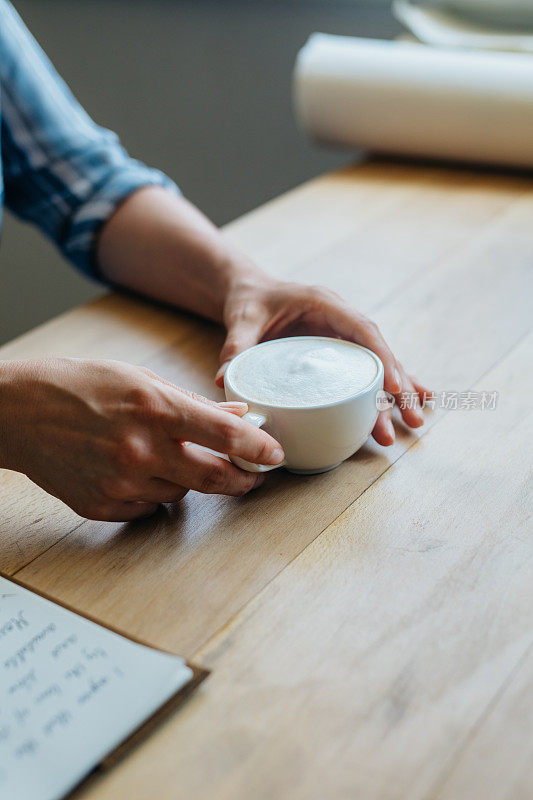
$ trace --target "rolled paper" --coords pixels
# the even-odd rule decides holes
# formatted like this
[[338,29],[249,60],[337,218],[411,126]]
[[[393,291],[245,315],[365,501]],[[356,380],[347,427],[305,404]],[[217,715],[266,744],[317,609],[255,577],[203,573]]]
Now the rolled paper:
[[293,84],[296,115],[303,130],[317,142],[384,153],[529,167],[533,167],[533,57],[527,54],[455,50],[430,47],[419,43],[374,40],[314,33],[297,56]]

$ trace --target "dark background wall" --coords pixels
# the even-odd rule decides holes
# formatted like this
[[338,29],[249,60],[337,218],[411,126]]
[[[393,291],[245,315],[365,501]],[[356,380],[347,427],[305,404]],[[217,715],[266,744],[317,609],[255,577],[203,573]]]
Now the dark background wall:
[[[347,161],[348,155],[318,150],[304,142],[293,121],[290,92],[292,67],[298,50],[312,31],[390,38],[399,30],[384,0],[252,0],[15,0],[15,6],[85,107],[98,122],[117,131],[131,154],[169,173],[188,197],[220,225],[312,176]],[[10,218],[5,223],[0,261],[0,343],[69,307],[96,295],[101,289],[75,273],[43,238],[30,228]]]

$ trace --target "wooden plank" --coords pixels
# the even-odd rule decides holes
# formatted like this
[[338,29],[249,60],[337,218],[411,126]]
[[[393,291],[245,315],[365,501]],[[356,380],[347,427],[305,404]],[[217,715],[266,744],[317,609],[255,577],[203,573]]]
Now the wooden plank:
[[365,163],[316,178],[249,213],[226,226],[224,231],[237,245],[250,254],[274,274],[286,277],[288,263],[297,266],[316,256],[371,222],[375,217],[386,216],[397,211],[407,199],[415,196],[430,178],[429,171],[423,168],[414,170],[407,164],[395,164]]
[[[309,265],[317,262],[316,273],[319,282],[335,277],[336,270],[327,254],[346,241],[348,245],[363,232],[385,222],[391,230],[391,239],[396,242],[395,259],[402,253],[404,243],[416,239],[416,250],[442,246],[445,250],[466,237],[512,200],[531,189],[531,178],[525,176],[446,168],[413,166],[406,163],[371,161],[317,178],[247,214],[225,227],[226,234],[271,272],[282,277],[296,277],[307,282]],[[373,238],[376,254],[369,267],[386,266],[380,259],[381,248],[389,237]],[[448,218],[448,227],[441,225],[444,216]],[[351,268],[358,270],[357,262],[351,261]],[[383,254],[388,260],[390,252]]]
[[[215,398],[223,397],[211,381],[218,365],[218,354],[223,338],[220,328],[192,317],[122,296],[108,295],[56,318],[0,348],[0,359],[61,356],[119,359],[146,365],[161,350],[175,342],[181,355],[187,351],[188,359],[180,358],[180,371],[173,370],[173,379],[180,384]],[[367,215],[374,209],[395,205],[392,196],[383,197],[383,177],[374,185],[372,175],[361,181],[352,179],[360,173],[356,170],[317,179],[270,203],[264,209],[253,213],[229,226],[229,234],[237,238],[248,235],[250,254],[259,257],[261,253],[261,230],[267,232],[268,220],[278,220],[276,261],[281,271],[288,274],[301,254],[297,247],[296,226],[287,226],[282,237],[278,223],[288,215],[303,223],[302,214],[316,205],[323,192],[329,205],[334,196],[336,213],[328,225],[320,226],[320,236],[314,243],[322,246],[340,236],[346,236],[353,227],[354,214],[361,218],[363,209]],[[79,525],[81,519],[57,499],[52,498],[22,476],[0,471],[0,533],[2,540],[0,569],[10,574],[27,564]],[[396,195],[417,194],[408,169],[399,167],[396,181],[399,185]],[[423,182],[423,171],[418,171],[414,183]],[[508,202],[506,192],[500,202]]]
[[66,535],[85,521],[62,503],[41,490],[24,475],[6,470],[0,470],[0,572],[10,575],[55,544],[61,537]]
[[[140,798],[148,795],[236,800],[240,798],[300,800],[362,798],[366,800],[415,800],[432,797],[436,780],[465,747],[465,764],[475,732],[489,760],[513,725],[530,732],[532,703],[521,707],[517,699],[532,677],[518,672],[519,682],[491,730],[487,713],[524,660],[533,643],[533,608],[529,598],[533,579],[533,545],[527,524],[532,502],[524,461],[524,445],[533,435],[531,356],[533,345],[531,334],[475,386],[500,391],[496,411],[450,411],[380,479],[240,612],[233,622],[194,656],[214,671],[198,696],[135,754],[83,795],[85,799]],[[528,735],[516,757],[510,756],[511,783],[500,777],[498,786],[510,786],[517,773],[527,794],[508,797],[532,796],[533,776]],[[488,780],[478,779],[472,762],[467,777],[448,796],[458,800],[501,796],[482,792]],[[495,757],[504,770],[508,767],[507,747]],[[206,592],[211,592],[210,575],[206,571]]]
[[[162,512],[157,520],[137,522],[134,526],[86,523],[19,573],[30,585],[53,592],[59,599],[162,647],[177,648],[187,656],[227,621],[360,495],[416,440],[417,434],[404,432],[391,452],[370,444],[333,473],[309,479],[281,473],[271,474],[265,488],[241,500],[190,494],[178,510]],[[533,237],[529,223],[533,213],[533,196],[527,195],[513,203],[490,228],[482,230],[457,253],[436,263],[402,291],[401,300],[391,296],[378,310],[378,319],[405,359],[442,389],[467,389],[517,342],[530,327],[529,301],[532,275]],[[196,381],[194,345],[183,342],[150,360],[151,367],[172,380],[186,373]],[[201,351],[205,366],[215,355],[206,336]],[[150,604],[139,602],[139,597],[151,597]],[[385,222],[380,235],[386,236]]]
[[63,314],[8,343],[0,348],[0,359],[39,358],[54,356],[108,358],[120,359],[126,356],[136,363],[141,363],[159,349],[178,339],[186,327],[186,317],[141,301],[115,294],[109,294]]
[[474,797],[481,797],[485,800],[530,800],[533,795],[532,765],[533,761],[533,739],[531,734],[533,723],[533,647],[531,647],[503,687],[502,691],[474,731],[470,740],[462,750],[455,764],[448,770],[430,795],[437,800],[469,800]]
[[416,192],[405,194],[395,206],[372,214],[368,219],[354,221],[354,231],[330,247],[307,258],[291,271],[291,278],[311,283],[326,283],[358,308],[371,315],[386,298],[392,297],[416,278],[420,272],[428,271],[440,260],[450,258],[481,233],[491,227],[512,203],[528,193],[529,187],[523,180],[516,184],[516,177],[498,176],[466,172],[434,169],[428,172],[426,180],[417,182]]
[[[266,263],[277,274],[309,281],[327,281],[355,305],[370,312],[427,268],[484,231],[517,200],[530,193],[533,185],[528,178],[375,162],[316,179],[227,226],[228,234],[260,262]],[[218,327],[175,312],[113,294],[54,319],[0,349],[0,358],[34,358],[57,355],[117,359],[150,365],[173,380],[215,398],[221,396],[212,383],[222,336]],[[81,524],[79,516],[20,476],[0,472],[0,532],[3,540],[0,569],[10,573],[22,567]]]

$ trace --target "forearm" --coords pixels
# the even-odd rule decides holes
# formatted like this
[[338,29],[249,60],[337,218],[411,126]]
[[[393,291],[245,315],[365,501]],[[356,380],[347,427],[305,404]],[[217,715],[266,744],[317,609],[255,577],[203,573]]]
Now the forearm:
[[99,268],[106,279],[155,299],[170,303],[218,321],[222,320],[223,304],[229,290],[240,282],[261,280],[262,272],[230,245],[219,230],[197,209],[185,199],[158,187],[147,187],[137,192],[121,205],[104,227],[98,240],[97,257]]

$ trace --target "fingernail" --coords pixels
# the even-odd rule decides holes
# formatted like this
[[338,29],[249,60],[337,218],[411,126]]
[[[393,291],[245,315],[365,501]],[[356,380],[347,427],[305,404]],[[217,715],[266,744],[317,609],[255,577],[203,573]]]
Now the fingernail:
[[245,414],[248,409],[248,404],[244,402],[234,401],[225,401],[218,404],[220,408],[227,410],[243,411]]
[[395,433],[393,425],[391,421],[389,420],[386,427],[386,431],[393,443],[395,439]]
[[[419,423],[417,425],[422,425],[425,420],[424,415],[420,407],[416,406],[411,410],[414,418],[413,422]],[[414,424],[411,424],[411,427],[418,427]]]
[[395,386],[396,388],[394,389],[395,393],[397,393],[401,392],[402,388],[402,382],[400,374],[398,370],[399,369],[395,369],[393,374]]
[[279,448],[276,448],[272,453],[270,459],[269,458],[269,463],[273,464],[277,464],[281,463],[284,459],[285,458],[283,450]]
[[229,363],[230,362],[226,362],[220,366],[216,374],[215,379],[216,381],[220,379],[220,378],[224,376],[226,369]]

